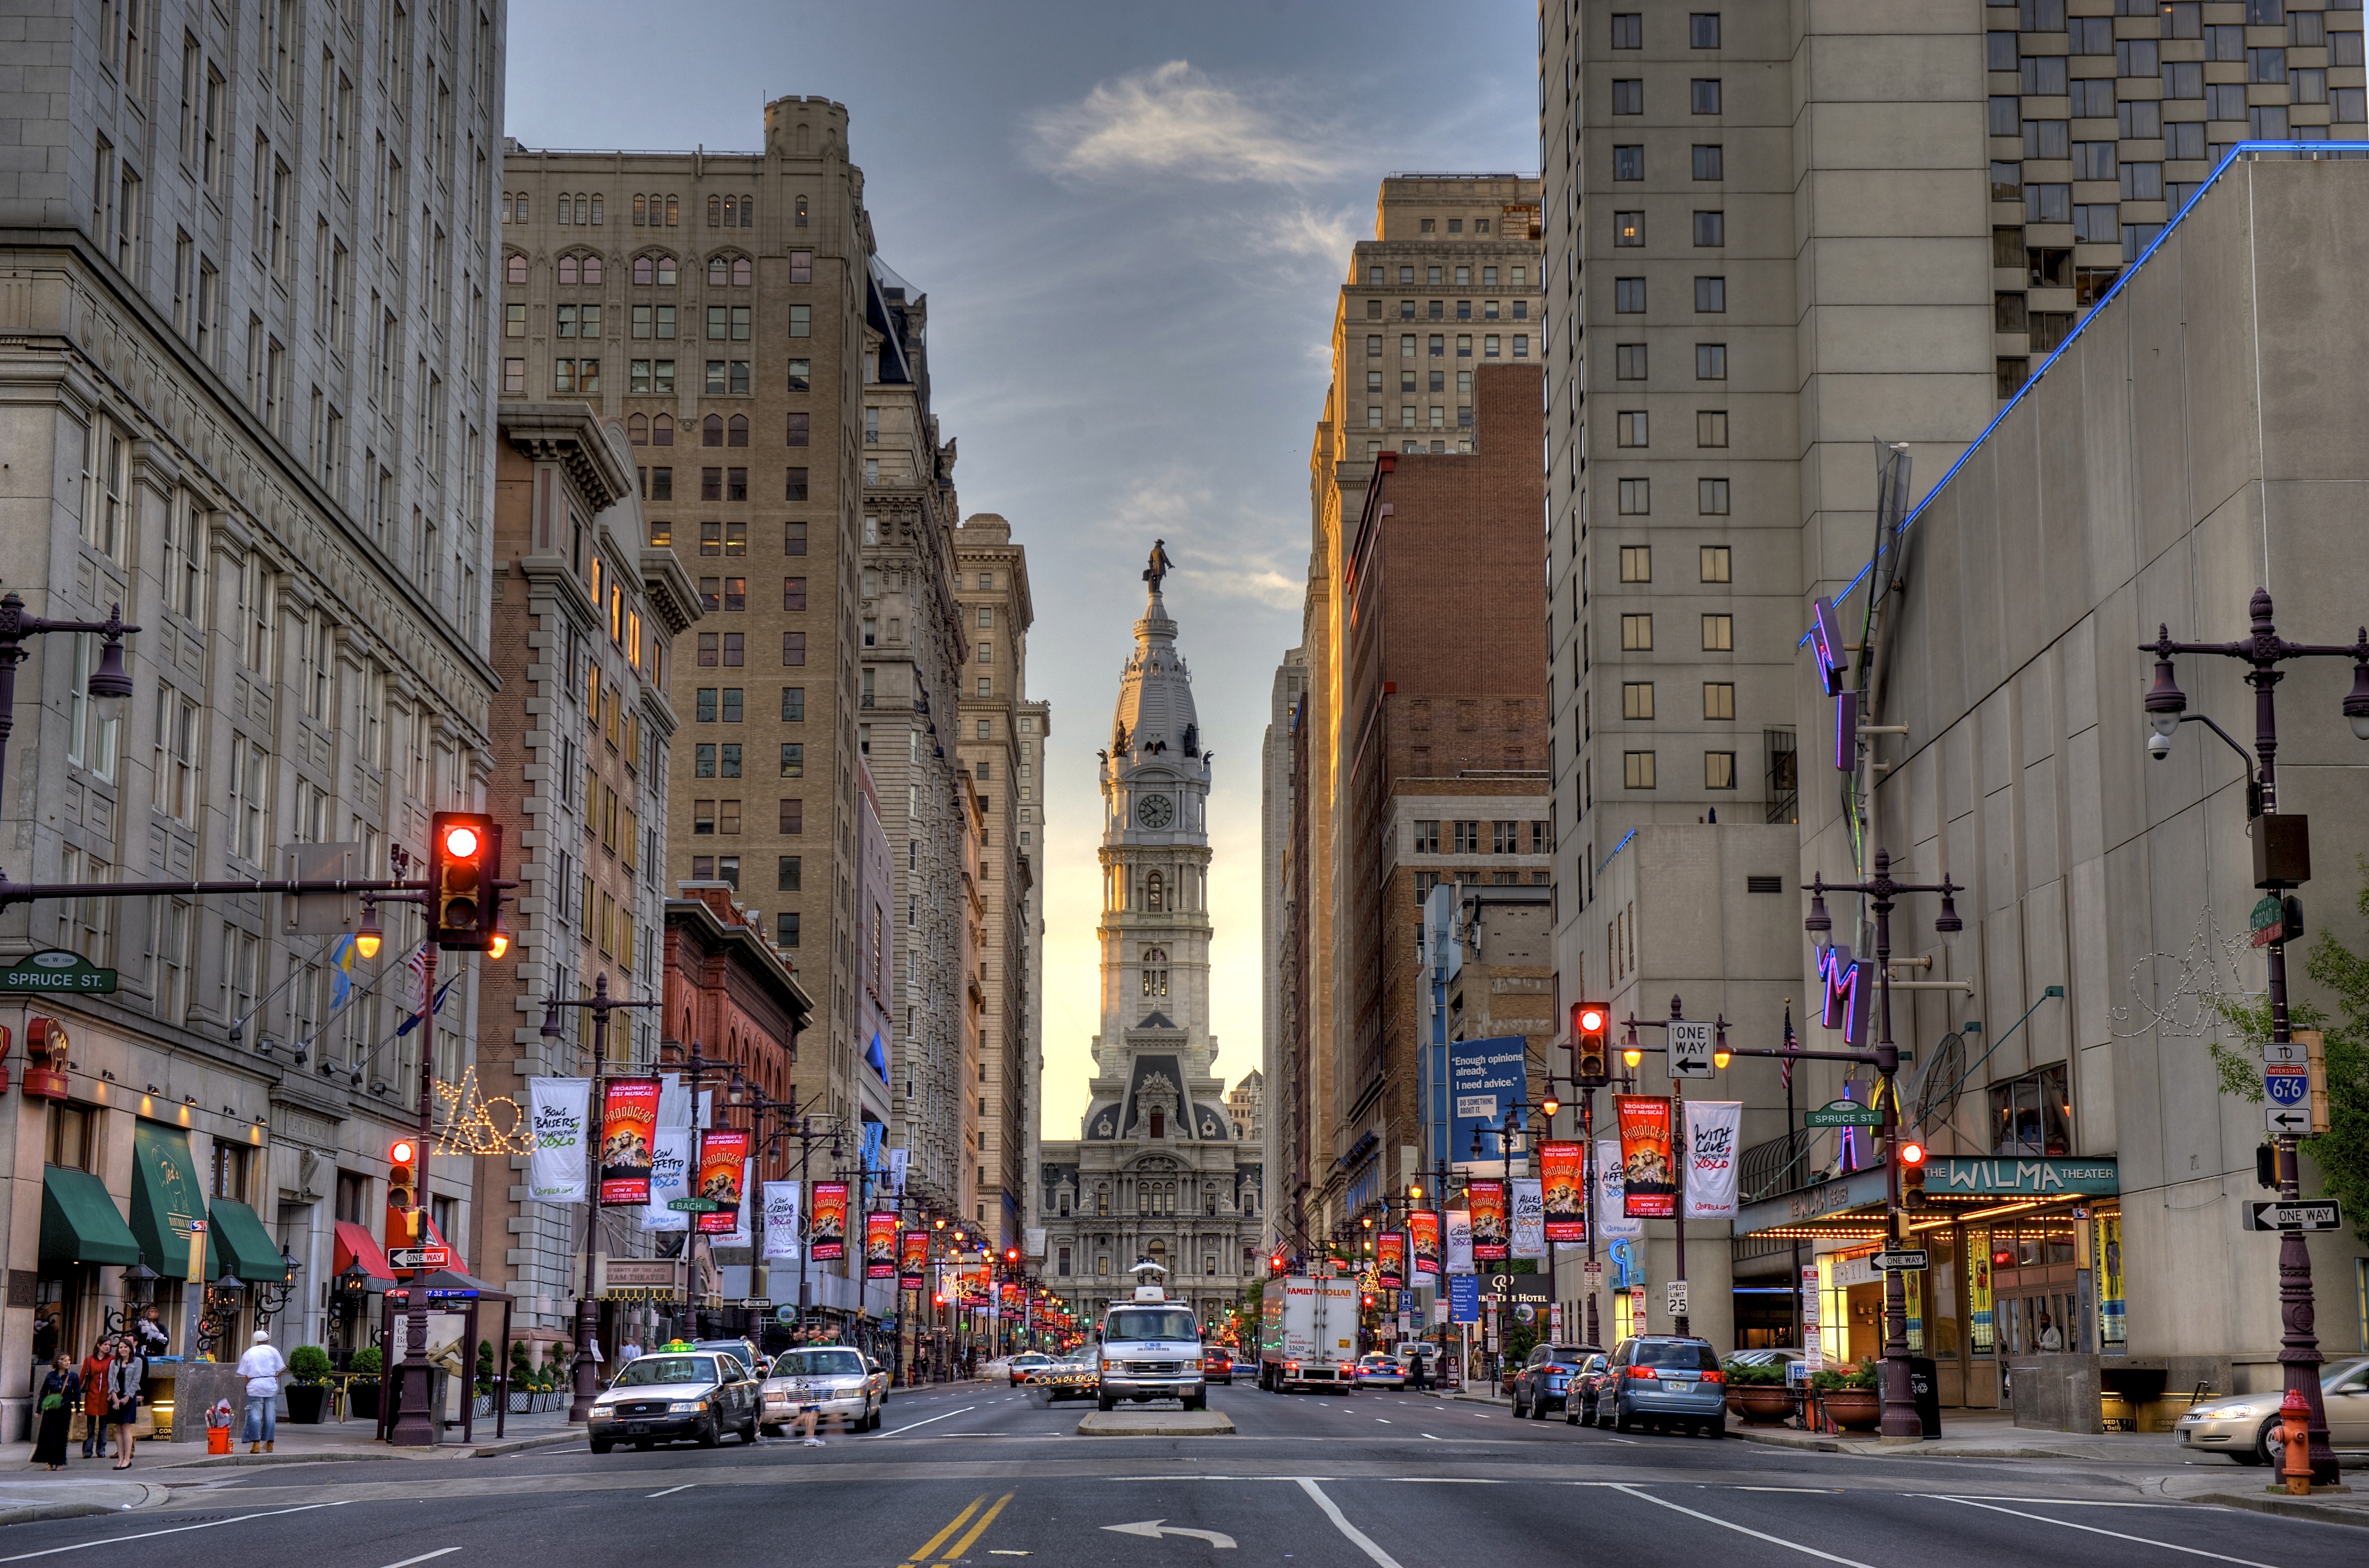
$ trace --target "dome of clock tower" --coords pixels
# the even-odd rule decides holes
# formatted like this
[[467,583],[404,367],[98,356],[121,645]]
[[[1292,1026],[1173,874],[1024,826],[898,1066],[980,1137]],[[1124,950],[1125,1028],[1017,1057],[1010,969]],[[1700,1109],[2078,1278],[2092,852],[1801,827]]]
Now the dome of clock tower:
[[1116,709],[1111,749],[1115,765],[1162,756],[1177,763],[1199,755],[1200,741],[1189,670],[1175,646],[1176,625],[1165,610],[1157,582],[1151,585],[1143,615],[1133,625],[1137,646],[1123,671]]

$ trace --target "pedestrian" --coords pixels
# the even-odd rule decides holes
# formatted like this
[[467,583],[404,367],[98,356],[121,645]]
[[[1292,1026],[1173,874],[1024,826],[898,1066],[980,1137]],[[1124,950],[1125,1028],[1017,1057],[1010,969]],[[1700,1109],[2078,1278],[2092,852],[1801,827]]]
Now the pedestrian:
[[169,1335],[160,1319],[158,1307],[151,1303],[134,1325],[138,1354],[143,1359],[167,1355],[169,1351]]
[[135,1443],[133,1429],[139,1418],[139,1409],[149,1363],[130,1335],[118,1336],[107,1376],[109,1418],[118,1428],[118,1462],[112,1467],[118,1471],[131,1469]]
[[2043,1352],[2061,1352],[2064,1348],[2063,1337],[2048,1313],[2043,1310],[2039,1315],[2039,1332],[2036,1349]]
[[1428,1391],[1429,1386],[1425,1357],[1421,1350],[1417,1349],[1411,1356],[1411,1368],[1412,1387],[1418,1391]]
[[37,1438],[31,1459],[43,1463],[51,1472],[65,1470],[68,1457],[66,1451],[74,1407],[81,1393],[80,1380],[70,1355],[63,1351],[54,1356],[35,1398],[38,1416]]
[[101,1337],[79,1369],[83,1388],[82,1403],[85,1429],[81,1448],[82,1458],[108,1459],[106,1431],[108,1409],[105,1376],[111,1356],[111,1341]]
[[272,1451],[276,1426],[276,1405],[280,1377],[286,1368],[285,1359],[270,1343],[268,1330],[258,1329],[253,1333],[251,1346],[242,1356],[236,1370],[246,1380],[246,1412],[245,1430],[250,1454]]
[[629,1363],[643,1354],[643,1349],[635,1337],[629,1333],[621,1348],[621,1364]]

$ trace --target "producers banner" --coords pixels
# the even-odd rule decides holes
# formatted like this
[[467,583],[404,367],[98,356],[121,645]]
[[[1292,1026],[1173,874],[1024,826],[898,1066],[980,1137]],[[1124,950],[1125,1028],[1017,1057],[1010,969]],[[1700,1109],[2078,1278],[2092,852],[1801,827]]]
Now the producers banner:
[[1408,1216],[1410,1247],[1414,1276],[1436,1279],[1441,1271],[1439,1217],[1436,1211],[1426,1209],[1414,1209]]
[[844,1258],[848,1221],[849,1185],[843,1181],[813,1183],[809,1242],[812,1257],[819,1262]]
[[1688,1155],[1683,1193],[1687,1219],[1733,1219],[1738,1212],[1738,1165],[1742,1102],[1688,1101],[1684,1102]]
[[650,1201],[650,1183],[660,1084],[656,1078],[610,1079],[604,1087],[599,1202],[604,1206],[643,1206]]
[[638,1216],[638,1228],[645,1232],[678,1232],[689,1230],[689,1212],[672,1206],[673,1200],[690,1198],[693,1176],[693,1145],[696,1135],[689,1128],[660,1127],[655,1134],[648,1202]]
[[1570,1140],[1548,1140],[1539,1145],[1545,1241],[1560,1243],[1584,1243],[1586,1240],[1585,1144]]
[[700,1138],[698,1178],[693,1196],[714,1202],[715,1208],[696,1215],[696,1230],[703,1234],[728,1234],[736,1230],[742,1194],[743,1178],[749,1152],[750,1134],[745,1129],[718,1129],[706,1132]]
[[869,1212],[865,1218],[865,1277],[869,1279],[890,1279],[898,1276],[897,1239],[898,1233],[898,1216],[892,1212]]
[[536,1202],[579,1203],[588,1197],[588,1169],[585,1133],[589,1091],[589,1079],[534,1077],[530,1080],[530,1119],[533,1139],[530,1158],[528,1198]]
[[1510,1184],[1510,1205],[1511,1255],[1515,1258],[1543,1261],[1548,1257],[1547,1240],[1545,1233],[1541,1179],[1533,1177],[1516,1177]]
[[899,1289],[917,1292],[925,1289],[930,1238],[928,1230],[905,1230],[898,1237]]
[[763,1184],[763,1236],[764,1256],[770,1260],[796,1261],[800,1244],[801,1184],[795,1180],[767,1182]]
[[1641,1240],[1644,1232],[1642,1219],[1631,1216],[1626,1209],[1619,1142],[1608,1138],[1597,1141],[1596,1162],[1596,1211],[1599,1240],[1609,1241]]
[[1620,1142],[1626,1214],[1636,1219],[1672,1218],[1676,1210],[1676,1177],[1672,1161],[1671,1102],[1664,1097],[1615,1095],[1614,1101]]
[[1471,1276],[1474,1272],[1472,1216],[1467,1210],[1448,1210],[1446,1216],[1446,1267],[1449,1276]]
[[1406,1234],[1400,1231],[1383,1231],[1377,1235],[1375,1273],[1379,1288],[1394,1290],[1405,1288]]
[[1505,1183],[1500,1178],[1473,1179],[1467,1183],[1466,1195],[1471,1224],[1471,1255],[1475,1263],[1505,1261],[1509,1255],[1510,1232]]

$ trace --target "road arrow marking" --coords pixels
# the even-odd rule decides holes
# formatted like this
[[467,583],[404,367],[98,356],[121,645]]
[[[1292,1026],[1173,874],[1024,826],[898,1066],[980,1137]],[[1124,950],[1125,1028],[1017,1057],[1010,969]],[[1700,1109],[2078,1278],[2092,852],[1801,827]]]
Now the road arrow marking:
[[1215,1549],[1233,1549],[1237,1546],[1233,1538],[1219,1532],[1185,1528],[1163,1528],[1163,1520],[1154,1520],[1102,1527],[1106,1530],[1150,1539],[1165,1536],[1189,1537],[1203,1539]]

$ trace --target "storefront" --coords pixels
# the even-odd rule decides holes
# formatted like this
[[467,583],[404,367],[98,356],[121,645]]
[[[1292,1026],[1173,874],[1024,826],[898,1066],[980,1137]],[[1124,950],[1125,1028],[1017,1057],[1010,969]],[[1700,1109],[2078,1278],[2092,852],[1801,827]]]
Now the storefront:
[[[1929,1159],[1925,1205],[1904,1214],[1907,1246],[1926,1252],[1927,1268],[1903,1274],[1911,1353],[1934,1358],[1943,1404],[1983,1409],[2012,1404],[2009,1358],[2041,1352],[2117,1356],[2126,1342],[2118,1169],[2113,1158],[2081,1159],[1955,1157]],[[1828,1365],[1860,1362],[1883,1353],[1884,1280],[1871,1261],[1883,1244],[1887,1172],[1879,1166],[1746,1207],[1734,1224],[1737,1237],[1799,1242],[1815,1277],[1820,1358]]]
[[34,1306],[33,1358],[40,1365],[62,1348],[81,1359],[111,1324],[98,1270],[105,1266],[129,1266],[139,1261],[139,1245],[100,1176],[77,1169],[47,1165],[44,1169],[40,1237]]

